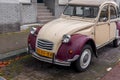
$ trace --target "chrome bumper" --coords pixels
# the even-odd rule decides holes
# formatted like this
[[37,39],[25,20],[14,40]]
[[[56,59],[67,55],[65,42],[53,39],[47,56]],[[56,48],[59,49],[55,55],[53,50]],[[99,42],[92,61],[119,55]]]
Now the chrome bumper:
[[32,52],[32,56],[37,59],[41,61],[42,61],[54,64],[65,66],[70,66],[71,64],[71,62],[65,61],[60,61],[56,59],[51,59],[40,56],[34,52]]

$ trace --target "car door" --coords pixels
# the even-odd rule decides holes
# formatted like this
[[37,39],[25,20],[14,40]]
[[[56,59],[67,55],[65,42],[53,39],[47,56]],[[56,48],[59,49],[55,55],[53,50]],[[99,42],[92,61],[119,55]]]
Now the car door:
[[115,22],[117,19],[117,11],[115,7],[111,5],[110,6],[110,40],[114,40],[116,36],[117,26],[116,27],[116,22]]
[[110,28],[109,15],[109,5],[105,5],[101,10],[100,13],[97,25],[95,27],[95,40],[97,48],[98,48],[105,44],[109,41],[109,35],[110,37],[109,33],[110,34],[109,26]]

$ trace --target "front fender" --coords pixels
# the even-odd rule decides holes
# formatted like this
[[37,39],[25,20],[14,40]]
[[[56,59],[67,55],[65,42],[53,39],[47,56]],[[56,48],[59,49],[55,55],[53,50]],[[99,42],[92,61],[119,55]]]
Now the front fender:
[[28,49],[31,49],[35,51],[36,43],[36,41],[38,33],[42,27],[38,27],[35,33],[36,34],[29,34],[28,39]]
[[36,41],[36,36],[35,36],[31,34],[29,34],[28,39],[28,49],[30,49],[34,51],[35,51]]
[[[61,60],[66,61],[69,59],[73,59],[75,55],[81,55],[81,52],[85,44],[89,42],[90,41],[94,41],[92,39],[84,35],[77,34],[73,34],[75,35],[72,35],[70,42],[68,44],[62,43],[57,53],[56,58],[57,59]],[[95,45],[93,46],[96,48]],[[96,49],[95,50],[96,53]]]

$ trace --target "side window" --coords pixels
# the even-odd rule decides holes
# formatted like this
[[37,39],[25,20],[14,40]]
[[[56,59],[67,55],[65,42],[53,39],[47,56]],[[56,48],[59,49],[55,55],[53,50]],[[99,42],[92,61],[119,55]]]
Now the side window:
[[104,22],[108,20],[109,10],[108,11],[108,6],[107,6],[103,7],[103,9],[101,11],[99,20],[100,22]]
[[73,8],[73,6],[68,6],[66,10],[65,12],[64,10],[64,14],[67,15],[73,15],[74,6]]
[[82,16],[83,12],[83,8],[81,7],[76,7],[76,15],[81,16]]
[[93,18],[97,17],[99,9],[98,7],[84,6],[77,6],[76,9],[76,16],[80,16],[88,18]]
[[117,18],[117,14],[115,8],[112,6],[110,6],[110,19],[114,19]]

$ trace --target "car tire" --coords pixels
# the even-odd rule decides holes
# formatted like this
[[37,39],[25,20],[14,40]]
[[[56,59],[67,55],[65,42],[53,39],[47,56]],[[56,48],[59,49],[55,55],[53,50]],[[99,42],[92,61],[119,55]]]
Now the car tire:
[[86,70],[90,64],[93,52],[93,51],[90,45],[85,45],[82,50],[80,57],[75,61],[73,65],[75,70],[78,72],[82,72]]
[[113,47],[118,47],[120,44],[120,40],[119,39],[115,39],[113,42]]

